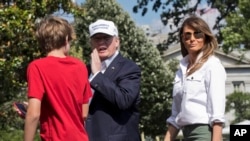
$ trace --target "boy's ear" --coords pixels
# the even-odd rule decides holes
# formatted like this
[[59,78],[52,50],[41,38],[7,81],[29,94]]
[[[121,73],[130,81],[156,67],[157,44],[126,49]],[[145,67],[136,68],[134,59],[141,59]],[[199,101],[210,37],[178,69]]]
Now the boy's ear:
[[65,38],[65,41],[69,42],[68,41],[68,34]]
[[68,38],[68,34],[65,38],[65,44],[66,46],[69,41]]

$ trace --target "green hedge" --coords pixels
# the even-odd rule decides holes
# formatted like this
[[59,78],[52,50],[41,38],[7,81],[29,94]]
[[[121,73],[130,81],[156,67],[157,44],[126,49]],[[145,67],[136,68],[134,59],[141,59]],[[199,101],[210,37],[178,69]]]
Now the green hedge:
[[[0,141],[22,141],[23,139],[23,130],[0,130]],[[40,141],[39,135],[37,132],[37,134],[34,141]]]

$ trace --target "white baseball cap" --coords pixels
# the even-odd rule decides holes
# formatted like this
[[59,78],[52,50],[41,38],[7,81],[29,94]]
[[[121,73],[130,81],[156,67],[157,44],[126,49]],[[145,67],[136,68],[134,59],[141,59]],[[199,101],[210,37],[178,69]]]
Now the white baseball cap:
[[96,34],[97,33],[102,33],[107,34],[113,36],[118,36],[118,32],[117,28],[113,22],[111,21],[100,19],[95,22],[90,24],[89,28],[90,36],[90,37]]

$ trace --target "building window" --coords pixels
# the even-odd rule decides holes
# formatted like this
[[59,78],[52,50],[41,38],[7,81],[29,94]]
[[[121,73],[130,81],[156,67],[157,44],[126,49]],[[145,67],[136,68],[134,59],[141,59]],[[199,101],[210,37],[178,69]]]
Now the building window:
[[246,92],[245,91],[245,82],[243,81],[234,81],[232,82],[234,87],[234,91]]

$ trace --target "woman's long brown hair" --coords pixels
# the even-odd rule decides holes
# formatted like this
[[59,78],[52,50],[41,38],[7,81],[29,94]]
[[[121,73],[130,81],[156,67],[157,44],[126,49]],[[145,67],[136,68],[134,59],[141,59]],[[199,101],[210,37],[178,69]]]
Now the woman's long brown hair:
[[194,65],[187,74],[188,75],[192,74],[194,72],[200,68],[208,59],[212,54],[213,56],[215,49],[219,46],[215,37],[212,33],[208,25],[204,20],[199,17],[195,16],[190,16],[189,18],[185,19],[180,29],[179,36],[180,41],[181,45],[181,52],[183,57],[184,57],[189,54],[188,53],[187,49],[186,49],[182,40],[182,36],[184,27],[187,26],[191,27],[192,28],[196,31],[198,31],[204,33],[205,36],[204,41],[204,45],[200,51],[201,52],[203,53],[201,58],[198,60],[195,61],[198,63],[194,64]]

